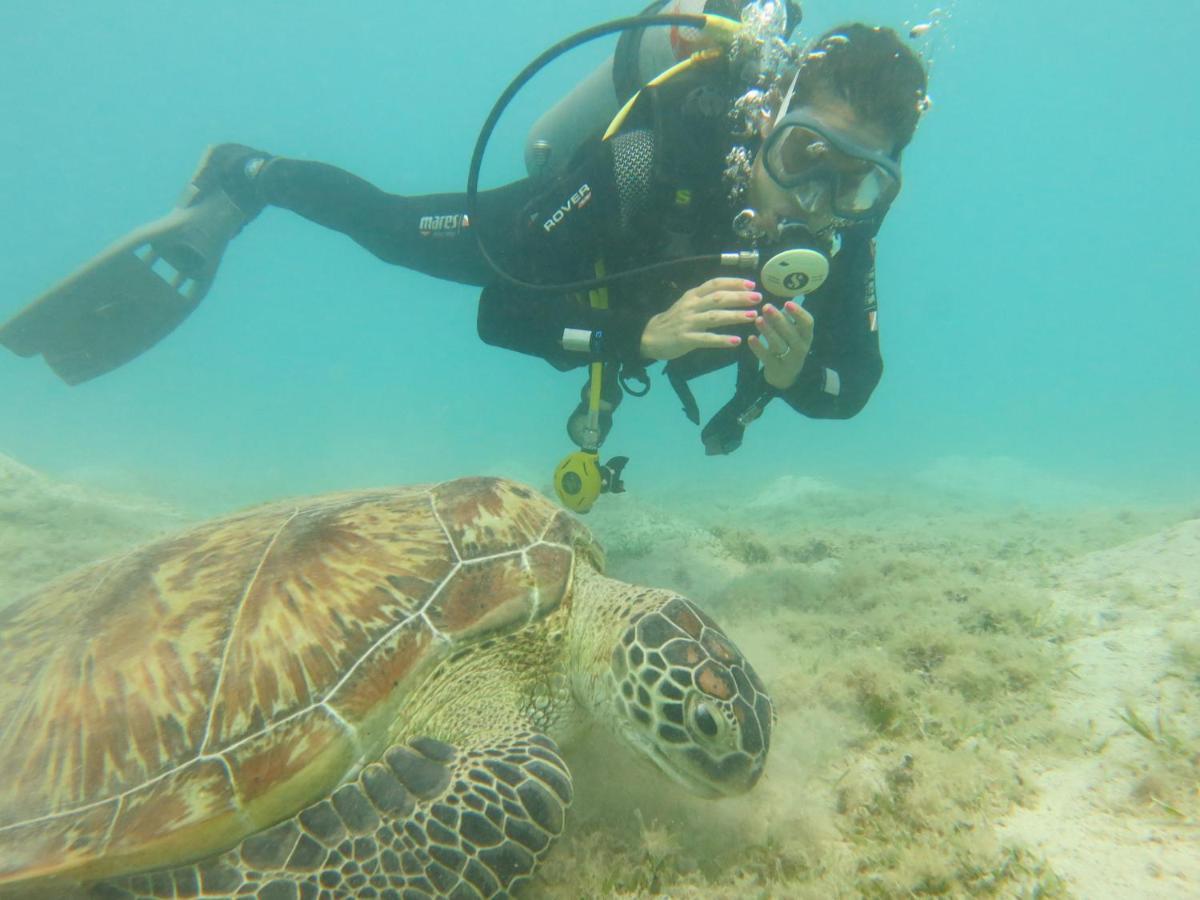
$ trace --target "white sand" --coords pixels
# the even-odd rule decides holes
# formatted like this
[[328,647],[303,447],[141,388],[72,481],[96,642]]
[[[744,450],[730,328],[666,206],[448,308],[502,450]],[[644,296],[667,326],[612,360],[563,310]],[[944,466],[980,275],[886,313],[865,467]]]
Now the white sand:
[[113,495],[80,485],[54,480],[0,453],[0,608],[37,586],[90,561],[114,553],[162,531],[180,526],[187,517],[154,499]]
[[[1197,518],[1111,549],[1086,554],[1049,569],[1056,610],[1083,623],[1069,647],[1075,666],[1054,705],[1061,724],[1083,741],[1060,755],[1014,758],[1012,766],[1037,783],[1033,799],[992,821],[1004,843],[1029,848],[1081,898],[1200,897],[1200,798],[1162,803],[1159,778],[1165,764],[1197,780],[1198,759],[1168,759],[1167,737],[1175,733],[1195,748],[1200,724],[1196,685],[1186,683],[1171,649],[1181,638],[1200,648],[1200,522]],[[1044,582],[1047,563],[1083,547],[1111,546],[1111,511],[1091,530],[1063,533],[1052,513],[1027,514],[1028,497],[1016,514],[982,513],[983,500],[1008,492],[1014,482],[1037,484],[1036,497],[1051,491],[1020,468],[945,463],[921,476],[922,488],[942,493],[931,501],[866,495],[808,478],[783,478],[747,502],[715,507],[705,498],[706,519],[674,502],[660,506],[632,495],[608,498],[587,521],[606,542],[623,578],[713,596],[740,579],[806,571],[818,578],[838,569],[840,549],[855,543],[879,553],[948,565],[967,551],[993,554],[998,571]],[[54,481],[0,455],[0,606],[41,582],[186,522],[187,517],[152,501],[118,498]],[[690,822],[707,815],[714,840],[722,834],[716,822],[747,832],[737,840],[751,850],[763,843],[763,830],[799,840],[828,871],[854,884],[857,850],[838,833],[847,818],[836,811],[835,781],[884,759],[869,753],[858,760],[843,721],[828,710],[806,710],[780,723],[774,795],[753,795],[715,815],[698,801],[684,802]],[[747,651],[761,654],[781,693],[821,652],[821,646],[795,647],[785,613],[746,609],[727,626]],[[724,880],[708,881],[665,866],[663,888],[673,896],[743,896],[755,882],[748,871],[731,870]],[[767,562],[730,553],[744,539],[772,542],[773,558]],[[805,896],[832,896],[818,866],[815,874],[800,875]],[[1162,735],[1157,742],[1137,734],[1121,716],[1129,708]],[[583,876],[582,857],[562,859],[566,870]],[[596,857],[607,873],[625,850]],[[801,896],[775,884],[756,896]],[[666,843],[695,832],[685,821],[682,832],[662,832]],[[975,532],[959,531],[962,515],[974,516]],[[756,531],[764,519],[777,523],[774,535]],[[618,841],[632,826],[606,832]],[[553,893],[569,881],[549,881]],[[801,556],[780,557],[789,546]],[[1130,526],[1125,535],[1151,531]],[[1105,506],[1109,498],[1086,497]]]
[[1117,548],[1089,554],[1061,569],[1054,600],[1059,609],[1089,624],[1088,633],[1072,643],[1076,677],[1063,686],[1059,715],[1093,735],[1093,752],[1085,758],[1042,769],[1036,777],[1041,799],[1031,808],[1018,810],[1001,822],[1001,833],[1006,839],[1035,846],[1081,898],[1200,898],[1200,823],[1184,821],[1164,809],[1151,819],[1131,808],[1138,785],[1154,765],[1155,746],[1132,729],[1119,715],[1128,705],[1153,725],[1158,713],[1168,718],[1188,716],[1179,727],[1195,729],[1194,710],[1187,710],[1170,655],[1171,634],[1200,624],[1200,519]]

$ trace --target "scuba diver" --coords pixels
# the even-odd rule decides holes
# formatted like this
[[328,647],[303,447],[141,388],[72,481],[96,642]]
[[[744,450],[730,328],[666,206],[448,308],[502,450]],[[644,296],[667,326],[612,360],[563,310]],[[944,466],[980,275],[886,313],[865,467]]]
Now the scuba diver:
[[798,4],[772,0],[658,0],[639,17],[599,26],[570,44],[620,31],[614,56],[536,123],[525,148],[529,177],[498,189],[477,190],[480,159],[498,115],[526,79],[566,48],[566,41],[537,59],[498,103],[477,145],[466,192],[401,197],[331,165],[279,156],[232,143],[210,147],[173,213],[130,234],[0,327],[0,343],[22,356],[40,355],[69,384],[85,381],[131,360],[171,331],[207,294],[227,243],[269,204],[346,235],[380,259],[447,280],[479,286],[478,332],[486,343],[543,358],[560,370],[589,369],[579,405],[568,417],[567,431],[578,448],[556,471],[556,487],[566,506],[585,513],[601,491],[620,491],[622,456],[602,466],[598,454],[624,392],[641,395],[649,388],[648,366],[658,362],[694,424],[702,420],[688,381],[723,367],[736,367],[734,395],[700,431],[707,454],[730,453],[741,444],[744,431],[775,398],[809,418],[848,418],[863,408],[882,374],[875,297],[874,237],[901,187],[901,158],[927,105],[925,69],[916,53],[891,29],[848,23],[806,43],[791,39],[801,18]]

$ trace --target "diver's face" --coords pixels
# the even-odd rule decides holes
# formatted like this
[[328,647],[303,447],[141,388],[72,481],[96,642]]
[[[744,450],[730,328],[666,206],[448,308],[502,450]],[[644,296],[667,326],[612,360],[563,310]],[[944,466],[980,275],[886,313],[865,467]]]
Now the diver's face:
[[[815,191],[803,206],[794,192],[779,186],[764,167],[763,153],[758,153],[753,164],[749,188],[749,200],[758,215],[757,223],[769,234],[775,234],[782,220],[802,222],[814,236],[823,232],[834,224],[836,218],[831,193],[827,191]],[[851,138],[858,144],[885,154],[892,149],[894,142],[887,130],[879,123],[858,118],[850,106],[838,98],[822,94],[799,109],[828,127]],[[762,135],[764,142],[771,132],[771,126],[766,126]]]

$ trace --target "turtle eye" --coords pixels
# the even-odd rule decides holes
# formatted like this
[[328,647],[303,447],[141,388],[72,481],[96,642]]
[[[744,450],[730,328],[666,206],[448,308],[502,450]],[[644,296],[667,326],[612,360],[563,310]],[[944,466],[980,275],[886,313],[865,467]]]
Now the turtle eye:
[[718,732],[718,726],[716,720],[708,706],[704,702],[697,705],[693,714],[693,720],[697,729],[703,734],[710,738],[715,737]]

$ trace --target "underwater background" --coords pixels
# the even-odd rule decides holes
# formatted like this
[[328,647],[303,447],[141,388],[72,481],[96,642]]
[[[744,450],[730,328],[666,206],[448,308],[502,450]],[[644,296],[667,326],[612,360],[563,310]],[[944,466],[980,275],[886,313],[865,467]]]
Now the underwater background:
[[[662,779],[635,773],[602,742],[576,761],[579,792],[568,834],[529,892],[534,897],[1200,896],[1200,372],[1196,234],[1199,83],[1191,74],[1200,7],[1193,3],[998,3],[806,2],[805,36],[852,19],[896,27],[938,22],[916,45],[932,63],[932,107],[905,156],[905,188],[880,233],[877,275],[885,375],[866,409],[850,421],[810,421],[774,403],[731,457],[708,457],[665,379],[621,406],[604,451],[631,456],[625,496],[602,498],[587,520],[606,547],[611,575],[686,591],[721,621],[767,680],[781,717],[766,777],[750,796],[718,805],[683,797]],[[43,363],[0,352],[0,607],[61,572],[201,518],[281,496],[481,474],[520,478],[544,490],[570,444],[563,426],[586,376],[482,344],[474,332],[477,291],[382,264],[348,239],[269,208],[230,245],[210,295],[176,331],[134,362],[89,383],[68,388]],[[168,211],[208,144],[229,141],[341,166],[394,193],[461,191],[479,126],[504,86],[534,55],[577,29],[639,11],[638,2],[388,3],[380,2],[0,3],[1,321],[130,229]],[[612,49],[605,41],[556,64],[517,98],[489,147],[484,187],[521,177],[524,135],[534,118]],[[733,371],[693,381],[704,420],[729,399]]]
[[[963,2],[930,35],[934,107],[905,156],[906,186],[879,236],[878,286],[885,376],[864,413],[846,422],[812,422],[774,404],[728,458],[708,458],[664,379],[644,399],[625,402],[605,450],[631,456],[628,486],[746,483],[783,471],[854,478],[914,471],[946,456],[1005,457],[1070,478],[1173,495],[1198,488],[1200,308],[1193,220],[1200,187],[1189,162],[1197,140],[1198,79],[1186,77],[1200,8],[1193,4]],[[4,199],[0,316],[8,316],[127,230],[169,210],[207,144],[226,140],[342,166],[393,192],[461,190],[478,128],[503,86],[536,54],[570,32],[638,9],[618,0],[580,4],[532,0],[515,7],[464,0],[451,4],[289,2],[57,3],[0,6],[0,194]],[[283,211],[269,210],[230,245],[213,291],[183,326],[136,362],[83,386],[66,388],[44,365],[0,353],[0,449],[41,468],[224,506],[284,494],[490,471],[544,481],[569,445],[563,426],[585,376],[482,344],[475,332],[476,291],[382,264],[348,240]],[[521,176],[523,137],[533,118],[612,46],[584,48],[535,81],[503,121],[485,164],[484,186]],[[807,2],[806,35],[857,17],[899,28],[929,19],[930,7],[909,2]],[[728,399],[734,374],[729,369],[696,382],[704,419]]]

